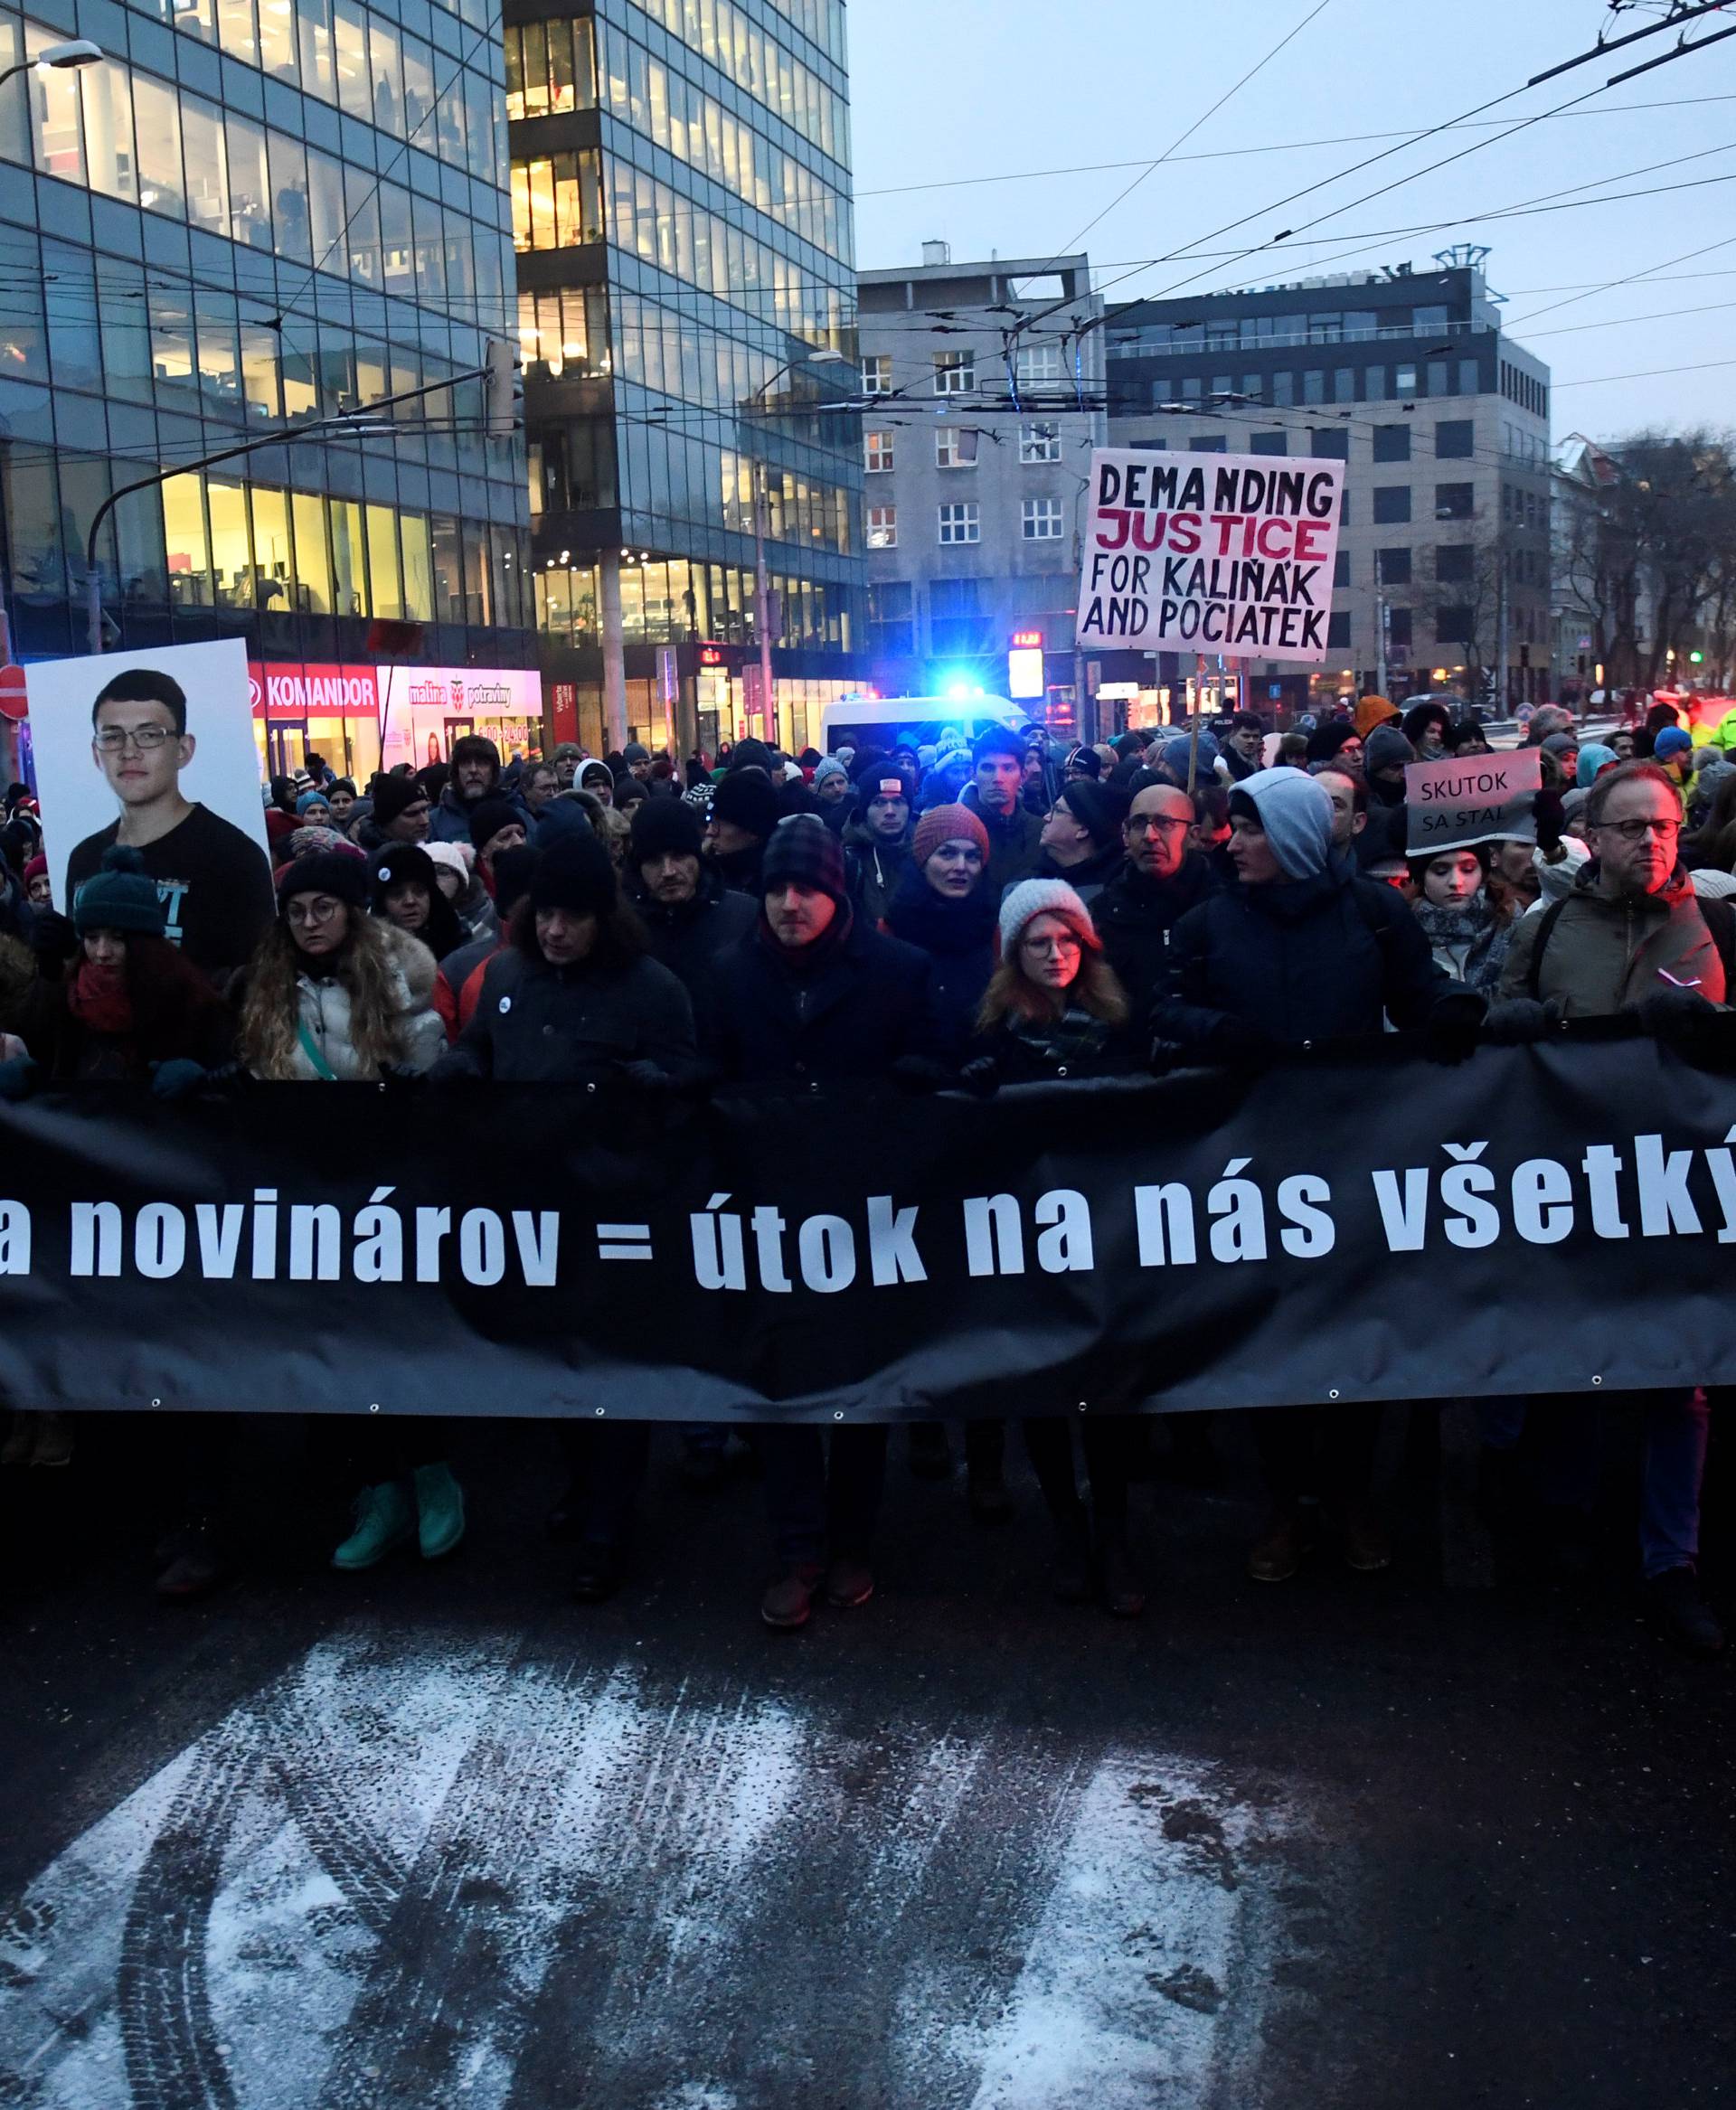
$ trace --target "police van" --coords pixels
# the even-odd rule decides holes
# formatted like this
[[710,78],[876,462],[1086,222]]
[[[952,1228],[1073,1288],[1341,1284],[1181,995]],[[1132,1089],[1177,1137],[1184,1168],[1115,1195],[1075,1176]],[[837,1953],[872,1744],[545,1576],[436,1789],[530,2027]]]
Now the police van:
[[948,729],[957,730],[967,745],[990,726],[1003,726],[1021,733],[1031,724],[1030,715],[1005,697],[975,692],[967,697],[920,696],[892,699],[848,699],[822,706],[820,746],[828,756],[844,746],[859,751],[873,749],[889,753],[901,746],[937,745]]

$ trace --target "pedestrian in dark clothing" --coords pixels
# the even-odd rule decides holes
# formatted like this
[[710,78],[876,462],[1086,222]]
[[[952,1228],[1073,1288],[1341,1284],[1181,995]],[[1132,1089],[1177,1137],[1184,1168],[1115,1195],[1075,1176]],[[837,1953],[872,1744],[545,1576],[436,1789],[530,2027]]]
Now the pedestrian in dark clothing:
[[449,1043],[456,1041],[473,1015],[486,964],[508,944],[506,931],[513,911],[527,891],[531,877],[542,852],[527,846],[501,852],[495,862],[495,908],[501,919],[479,936],[467,939],[440,961],[432,1000]]
[[[978,1091],[1007,1083],[1088,1079],[1140,1069],[1140,1037],[1130,1028],[1127,1004],[1085,904],[1063,881],[1033,880],[1016,886],[1002,902],[999,918],[1000,959],[978,1012],[977,1055],[964,1075]],[[1146,1602],[1127,1540],[1128,1485],[1146,1433],[1137,1417],[1094,1415],[1081,1427],[1092,1501],[1094,1533],[1078,1493],[1071,1421],[1063,1417],[1032,1418],[1024,1423],[1026,1444],[1056,1534],[1055,1590],[1064,1602],[1083,1602],[1098,1586],[1109,1609],[1123,1617],[1139,1615]]]
[[399,928],[421,940],[439,963],[466,943],[466,934],[458,914],[440,887],[435,864],[424,848],[415,844],[394,844],[369,860],[373,888],[373,913],[390,918]]
[[[369,853],[395,843],[426,843],[429,836],[432,811],[426,790],[411,777],[382,776],[374,779],[368,813],[352,824],[352,838]],[[467,824],[462,840],[468,841]]]
[[[816,816],[800,815],[780,823],[765,849],[763,911],[753,931],[728,961],[721,980],[714,1046],[726,1072],[736,1079],[818,1088],[822,1082],[886,1076],[900,1057],[932,1054],[932,1031],[927,996],[928,962],[916,949],[866,928],[855,918],[849,900],[842,844]],[[760,1613],[767,1625],[787,1629],[804,1625],[822,1584],[829,1602],[844,1608],[865,1602],[874,1587],[869,1556],[884,1470],[888,1427],[857,1424],[834,1430],[829,1470],[821,1431],[809,1426],[777,1425],[758,1432],[778,1574],[765,1596]]]
[[1164,991],[1171,933],[1181,918],[1212,892],[1212,881],[1205,861],[1187,848],[1196,810],[1186,793],[1156,777],[1137,791],[1123,828],[1127,853],[1123,867],[1090,904],[1108,958],[1129,1000],[1135,1022],[1142,1031],[1148,1026],[1154,1003]]
[[885,921],[892,900],[912,864],[912,807],[909,785],[889,762],[858,782],[860,814],[845,822],[842,837],[853,864],[852,879],[856,911],[868,922],[878,927]]
[[627,857],[628,896],[644,926],[648,954],[675,975],[687,993],[703,1035],[719,964],[748,936],[759,919],[759,903],[750,896],[726,887],[713,860],[703,856],[703,829],[697,812],[680,799],[655,798],[643,801],[634,812]]
[[960,1060],[975,1031],[976,1015],[994,965],[994,943],[998,907],[983,879],[988,859],[988,836],[979,818],[961,805],[931,808],[917,825],[911,862],[889,909],[885,925],[892,935],[929,956],[929,994],[939,1054],[944,1060]]
[[1088,905],[1118,875],[1126,862],[1125,824],[1131,802],[1122,789],[1080,776],[1064,785],[1041,832],[1041,853],[1032,877],[1063,879]]
[[528,826],[528,818],[521,804],[502,792],[500,755],[494,742],[482,735],[461,736],[452,746],[450,773],[431,816],[430,832],[433,840],[454,842],[474,841],[472,819],[476,808],[489,800],[501,800],[515,808],[521,824]]
[[1220,749],[1221,757],[1231,777],[1238,783],[1261,770],[1264,744],[1264,729],[1259,715],[1249,711],[1238,711],[1231,715]]
[[757,897],[760,891],[760,865],[766,843],[779,820],[778,793],[769,776],[756,768],[733,766],[714,788],[704,841],[705,852],[726,887]]
[[980,734],[971,752],[971,780],[957,801],[978,815],[986,831],[991,847],[986,883],[991,898],[999,899],[1007,887],[1034,871],[1041,852],[1042,823],[1023,803],[1024,745],[1016,733],[995,725]]
[[1452,721],[1446,703],[1431,700],[1415,705],[1403,715],[1401,725],[1403,735],[1410,742],[1418,760],[1429,761],[1441,759],[1448,752],[1448,740]]

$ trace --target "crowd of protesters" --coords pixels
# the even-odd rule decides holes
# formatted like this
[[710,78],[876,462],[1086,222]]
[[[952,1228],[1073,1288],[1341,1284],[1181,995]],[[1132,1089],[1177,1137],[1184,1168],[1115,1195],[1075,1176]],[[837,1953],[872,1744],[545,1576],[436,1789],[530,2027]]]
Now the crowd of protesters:
[[[171,1097],[245,1079],[312,1082],[431,1078],[575,1087],[604,1079],[657,1094],[743,1083],[968,1091],[1253,1061],[1396,1030],[1442,1061],[1625,1011],[1659,1038],[1686,1041],[1725,1000],[1736,957],[1736,763],[1660,703],[1645,722],[1582,744],[1567,711],[1538,710],[1524,734],[1542,758],[1534,842],[1491,841],[1415,857],[1406,844],[1405,766],[1489,751],[1477,714],[1371,696],[1274,736],[1252,713],[1065,750],[1038,730],[1000,726],[929,745],[787,756],[752,738],[679,766],[636,743],[597,759],[571,746],[506,764],[486,738],[459,738],[447,763],[354,784],[316,758],[266,791],[276,900],[241,946],[189,926],[172,945],[158,890],[136,849],[113,847],[64,904],[52,900],[34,799],[14,785],[0,836],[0,1095],[112,1079]],[[750,1432],[766,1496],[773,1570],[760,1615],[778,1629],[868,1598],[891,1428],[777,1425]],[[1253,1578],[1282,1584],[1310,1557],[1379,1572],[1392,1558],[1374,1490],[1378,1409],[1265,1411],[1255,1418],[1270,1514],[1245,1559]],[[1080,1426],[1057,1414],[1018,1429],[1052,1527],[1055,1594],[1132,1617],[1146,1596],[1128,1533],[1129,1490],[1148,1474],[1152,1422],[1111,1415]],[[398,1418],[328,1448],[334,1494],[350,1474],[354,1524],[331,1556],[339,1569],[366,1570],[401,1547],[438,1559],[464,1538],[465,1497],[447,1454],[447,1420]],[[1645,1395],[1639,1550],[1642,1584],[1657,1623],[1691,1653],[1716,1654],[1725,1639],[1696,1573],[1708,1399],[1699,1389]],[[1582,1400],[1483,1401],[1483,1503],[1490,1527],[1572,1549],[1596,1483],[1595,1421]],[[574,1595],[600,1600],[621,1584],[650,1446],[650,1425],[582,1419],[558,1424],[566,1484],[549,1522],[575,1547]],[[239,1559],[223,1518],[230,1431],[220,1416],[175,1424],[187,1506],[156,1587],[167,1597],[203,1593]],[[1010,1517],[1005,1425],[975,1419],[963,1431],[968,1515],[986,1527]],[[5,1463],[63,1465],[74,1443],[66,1416],[14,1413]],[[724,1471],[724,1429],[681,1429],[681,1470],[702,1485]],[[940,1478],[954,1469],[945,1426],[908,1431],[910,1469]],[[118,699],[172,736],[175,702],[159,688]],[[1175,1455],[1210,1454],[1212,1416],[1174,1433]]]

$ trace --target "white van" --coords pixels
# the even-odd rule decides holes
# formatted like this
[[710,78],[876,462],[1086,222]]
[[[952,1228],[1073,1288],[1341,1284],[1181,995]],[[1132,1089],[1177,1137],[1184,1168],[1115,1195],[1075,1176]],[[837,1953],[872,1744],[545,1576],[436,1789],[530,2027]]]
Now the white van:
[[824,704],[821,716],[821,748],[828,756],[845,745],[860,751],[876,749],[889,753],[899,746],[935,745],[948,728],[956,729],[969,744],[988,726],[998,725],[1021,732],[1032,722],[1029,714],[1005,697],[978,693],[963,698],[931,696],[845,701]]

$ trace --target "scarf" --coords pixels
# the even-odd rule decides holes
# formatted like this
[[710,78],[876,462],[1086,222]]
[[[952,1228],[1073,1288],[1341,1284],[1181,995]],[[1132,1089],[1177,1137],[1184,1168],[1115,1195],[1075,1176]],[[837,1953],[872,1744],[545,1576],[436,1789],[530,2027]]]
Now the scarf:
[[911,869],[901,882],[887,910],[886,927],[894,937],[932,955],[948,956],[964,956],[991,943],[997,926],[998,911],[996,901],[981,887],[959,900],[938,895],[919,870]]
[[786,971],[805,977],[826,966],[847,942],[854,928],[854,911],[848,901],[841,901],[833,921],[819,937],[803,947],[786,947],[775,935],[762,910],[757,927],[759,941]]
[[133,1004],[127,989],[124,966],[99,966],[85,958],[67,988],[68,1010],[90,1031],[116,1037],[130,1034],[134,1024]]

